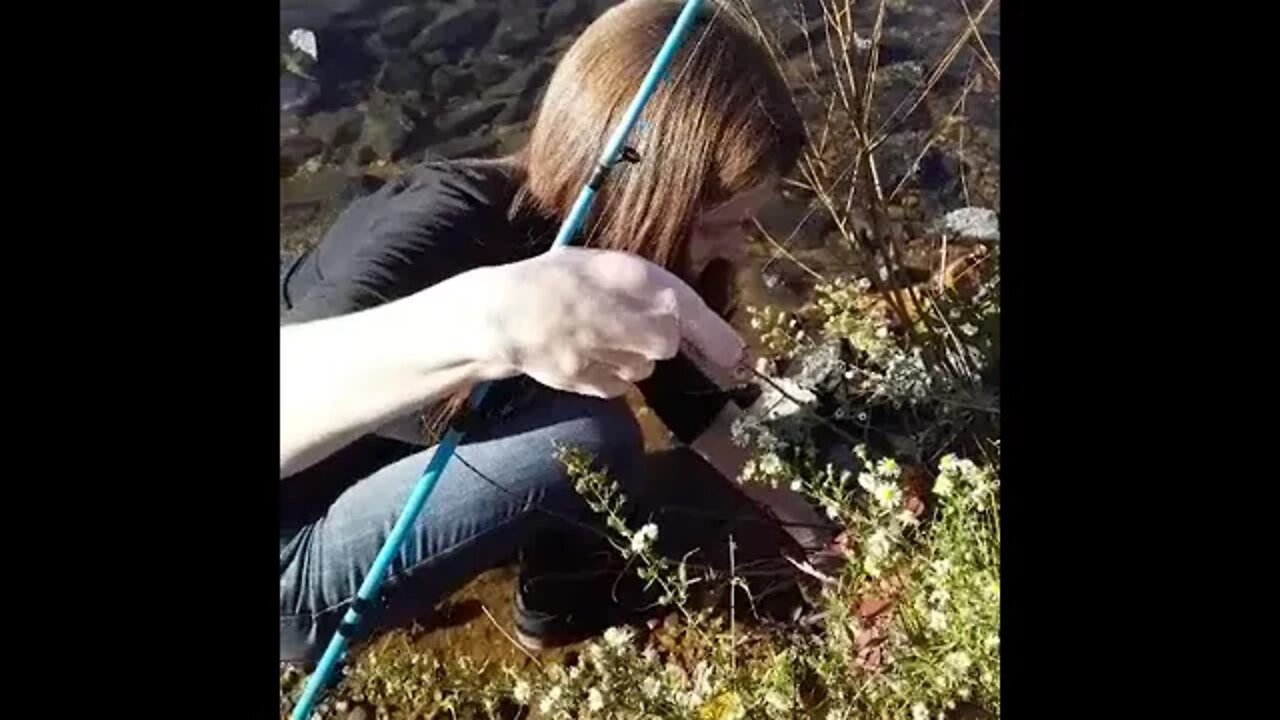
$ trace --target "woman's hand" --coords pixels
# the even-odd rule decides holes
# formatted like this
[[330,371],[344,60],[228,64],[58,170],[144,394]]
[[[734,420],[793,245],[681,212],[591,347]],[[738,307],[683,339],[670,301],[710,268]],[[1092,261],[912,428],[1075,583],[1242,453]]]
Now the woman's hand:
[[576,248],[558,248],[535,258],[504,266],[480,269],[455,279],[470,289],[463,295],[474,300],[465,313],[477,322],[469,329],[482,375],[490,380],[522,373],[552,388],[594,396],[613,397],[626,393],[629,384],[644,379],[652,372],[655,362],[675,356],[683,344],[716,365],[731,369],[741,360],[746,345],[729,324],[710,310],[689,286],[666,270],[639,257],[622,252]]

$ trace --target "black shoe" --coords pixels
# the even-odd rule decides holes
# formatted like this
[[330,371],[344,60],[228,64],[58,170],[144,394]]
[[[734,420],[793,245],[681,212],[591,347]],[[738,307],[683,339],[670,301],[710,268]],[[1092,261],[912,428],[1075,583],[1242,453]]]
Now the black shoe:
[[546,574],[531,578],[523,576],[517,582],[514,601],[516,638],[527,648],[533,650],[579,642],[598,635],[610,627],[641,622],[658,610],[656,588],[644,589],[642,581],[630,571],[598,571]]

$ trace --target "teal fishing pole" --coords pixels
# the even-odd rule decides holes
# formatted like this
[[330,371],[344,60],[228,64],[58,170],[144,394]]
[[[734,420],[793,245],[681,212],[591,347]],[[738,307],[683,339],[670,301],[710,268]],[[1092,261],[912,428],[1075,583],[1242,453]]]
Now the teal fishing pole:
[[[438,445],[397,521],[372,564],[351,606],[347,611],[304,689],[291,716],[292,720],[307,720],[343,655],[348,643],[363,619],[374,607],[374,601],[392,561],[399,551],[410,529],[431,495],[443,470],[463,437],[464,431],[455,424]],[[638,162],[637,153],[625,144],[644,107],[663,78],[697,15],[702,0],[686,0],[682,10],[644,78],[639,89],[600,156],[587,181],[554,239],[552,248],[569,245],[582,228],[597,192],[614,166],[620,161]],[[483,382],[474,388],[469,399],[468,415],[478,411],[491,385]]]

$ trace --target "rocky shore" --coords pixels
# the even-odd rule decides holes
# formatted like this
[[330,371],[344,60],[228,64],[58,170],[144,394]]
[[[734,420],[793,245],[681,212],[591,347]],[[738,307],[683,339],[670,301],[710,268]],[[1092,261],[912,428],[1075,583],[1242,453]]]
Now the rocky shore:
[[[492,156],[519,148],[527,137],[531,116],[558,58],[580,30],[617,0],[311,0],[281,0],[282,49],[291,30],[301,27],[314,32],[318,53],[303,77],[282,68],[280,136],[282,266],[317,236],[354,193],[377,186],[376,179],[431,157]],[[967,21],[951,2],[931,1],[887,4],[875,98],[877,115],[887,117],[903,106]],[[817,0],[782,2],[751,1],[764,30],[773,36],[800,96],[823,92],[823,75],[832,73]],[[877,154],[883,181],[891,185],[910,169],[940,112],[945,115],[962,85],[969,62],[957,61],[943,74],[927,101],[884,141]],[[970,190],[992,186],[999,149],[998,87],[967,94],[964,111],[972,126],[966,180]],[[959,157],[933,148],[916,162],[931,214],[964,206]],[[831,228],[810,221],[793,240],[803,251],[821,249]],[[858,48],[868,47],[876,3],[865,3],[855,22]],[[999,60],[998,7],[982,21],[984,43]],[[793,221],[808,210],[784,204],[770,213],[780,222]],[[802,19],[810,30],[808,41],[800,29]],[[830,96],[808,104],[811,112]]]

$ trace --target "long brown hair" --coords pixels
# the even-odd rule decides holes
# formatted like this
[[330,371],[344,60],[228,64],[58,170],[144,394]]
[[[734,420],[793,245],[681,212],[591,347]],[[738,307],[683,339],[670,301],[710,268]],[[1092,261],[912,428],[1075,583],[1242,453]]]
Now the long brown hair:
[[[596,197],[584,233],[585,245],[632,252],[678,273],[697,214],[775,176],[790,171],[804,144],[804,128],[790,92],[767,53],[728,8],[705,2],[663,81],[648,102],[629,142],[641,155],[638,164],[618,163]],[[525,180],[517,203],[547,217],[565,218],[609,137],[615,129],[684,5],[676,0],[630,0],[610,8],[591,24],[567,51],[550,80],[527,146],[517,157]]]
[[[641,155],[638,163],[618,163],[598,193],[583,231],[583,245],[632,252],[676,273],[701,292],[713,308],[725,313],[727,300],[711,301],[719,292],[699,285],[726,283],[723,268],[710,269],[706,276],[720,274],[716,281],[687,276],[687,248],[698,213],[791,170],[805,143],[804,126],[790,92],[768,54],[734,13],[714,0],[704,4],[666,76],[647,103],[629,143]],[[682,8],[678,0],[627,0],[607,10],[584,31],[560,61],[546,89],[527,145],[512,158],[521,186],[512,205],[512,217],[533,215],[555,223],[566,217],[610,136],[616,128]],[[427,423],[435,432],[460,409],[465,395],[444,403]]]

